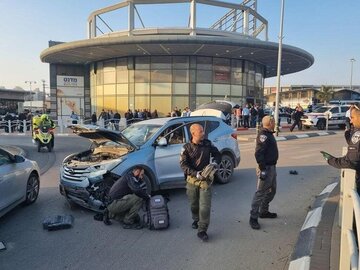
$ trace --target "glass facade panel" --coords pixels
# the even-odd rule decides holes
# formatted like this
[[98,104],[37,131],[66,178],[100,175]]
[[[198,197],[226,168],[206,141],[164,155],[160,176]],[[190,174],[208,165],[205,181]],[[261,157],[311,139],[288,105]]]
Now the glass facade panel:
[[124,117],[124,113],[129,109],[128,101],[128,97],[126,96],[117,96],[117,100],[116,98],[117,104],[117,110],[121,115],[121,117]]
[[152,83],[151,86],[151,95],[157,95],[155,94],[166,95],[171,95],[171,83]]
[[150,74],[149,70],[135,70],[135,83],[146,83],[150,82]]
[[173,107],[172,105],[173,109],[175,107],[179,107],[177,108],[183,110],[184,108],[189,106],[189,97],[187,96],[173,96],[172,99],[172,103]]
[[99,116],[101,112],[101,110],[105,107],[103,105],[104,100],[103,96],[97,96],[96,99],[97,110],[96,111],[97,116]]
[[189,69],[189,57],[185,56],[174,56],[173,59],[173,69]]
[[173,70],[173,82],[189,82],[189,70]]
[[103,85],[100,85],[96,87],[96,96],[103,96],[104,94],[103,89]]
[[201,83],[212,83],[212,71],[198,70],[197,69],[196,78],[196,82]]
[[104,96],[104,107],[105,111],[110,110],[114,110],[112,111],[116,110],[116,96]]
[[212,64],[212,58],[210,57],[197,57],[197,69],[206,70],[211,70],[213,69]]
[[116,77],[117,83],[128,83],[129,77],[128,79],[129,73],[127,69],[117,69]]
[[230,96],[230,85],[228,84],[213,84],[213,93],[211,94],[216,95],[220,95],[225,97],[226,96]]
[[128,84],[117,84],[117,94],[120,95],[128,95]]
[[135,60],[135,70],[144,69],[145,69],[149,70],[150,68],[150,57],[136,57]]
[[149,95],[150,93],[150,84],[148,83],[136,83],[135,86],[135,95]]
[[148,96],[135,96],[135,108],[137,109],[141,109],[139,110],[150,108],[150,97]]
[[171,97],[169,96],[152,96],[151,99],[151,105],[150,109],[152,113],[155,109],[159,112],[158,113],[159,117],[164,117],[169,113],[171,112]]
[[196,94],[199,95],[211,95],[212,85],[210,84],[196,84]]
[[196,99],[196,107],[200,106],[202,104],[212,101],[212,97],[210,96],[197,96]]
[[173,83],[173,94],[177,95],[178,94],[189,95],[189,83]]
[[165,69],[170,70],[171,68],[172,61],[171,57],[167,56],[153,56],[155,57],[151,57],[151,69]]
[[231,88],[231,96],[244,96],[243,91],[243,86],[239,85],[232,85]]
[[160,83],[171,83],[172,79],[171,72],[171,70],[152,70],[151,73],[151,82]]
[[116,95],[116,85],[114,84],[112,85],[104,85],[104,93],[105,97],[107,95]]

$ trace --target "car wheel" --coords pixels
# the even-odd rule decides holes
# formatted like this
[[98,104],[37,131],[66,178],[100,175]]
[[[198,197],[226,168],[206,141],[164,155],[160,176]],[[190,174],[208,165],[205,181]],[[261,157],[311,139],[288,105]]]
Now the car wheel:
[[150,178],[145,174],[144,175],[143,179],[144,183],[144,189],[146,189],[147,194],[151,195],[152,191],[152,186]]
[[310,126],[305,126],[304,125],[305,129],[310,129]]
[[26,193],[26,199],[24,203],[26,205],[32,204],[33,203],[37,200],[39,193],[40,182],[39,178],[40,177],[36,175],[38,174],[32,173],[29,178],[27,182]]
[[326,126],[326,122],[323,120],[319,120],[317,124],[317,128],[320,130],[324,130]]
[[344,124],[340,124],[338,125],[340,129],[345,129],[346,127],[346,125]]
[[218,171],[216,177],[216,181],[221,184],[225,184],[229,182],[232,176],[234,168],[234,163],[232,159],[227,155],[223,155],[221,159],[221,163],[220,163]]
[[38,140],[37,145],[37,151],[40,152],[41,150],[41,144]]
[[49,152],[53,151],[52,150],[52,148],[51,144],[49,144],[47,145],[48,151]]

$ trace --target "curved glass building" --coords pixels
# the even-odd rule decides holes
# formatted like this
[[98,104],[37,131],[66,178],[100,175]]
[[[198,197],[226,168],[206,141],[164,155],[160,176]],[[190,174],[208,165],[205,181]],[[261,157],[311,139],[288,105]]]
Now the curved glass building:
[[[116,111],[123,113],[129,109],[144,109],[157,110],[160,116],[168,114],[174,107],[183,108],[188,106],[193,110],[200,104],[213,100],[226,98],[239,104],[252,103],[263,103],[264,79],[276,75],[277,67],[278,44],[267,40],[267,21],[256,11],[257,4],[256,0],[246,0],[240,4],[209,0],[129,0],[93,12],[88,19],[88,39],[64,43],[50,42],[50,47],[41,53],[41,60],[50,64],[50,84],[52,100],[51,109],[53,116],[68,116],[72,110],[85,117],[89,117],[92,112],[100,113],[102,109]],[[181,27],[145,27],[139,11],[145,6],[152,6],[152,10],[160,9],[163,4],[170,14],[176,14],[178,10],[187,10],[188,24]],[[282,74],[288,74],[303,70],[311,66],[314,61],[313,56],[302,49],[283,44],[282,61]],[[102,18],[115,16],[120,13],[124,15],[117,18],[126,18],[125,29],[114,29]],[[198,24],[197,19],[215,13],[224,16],[204,26]],[[100,25],[109,31],[101,30]]]

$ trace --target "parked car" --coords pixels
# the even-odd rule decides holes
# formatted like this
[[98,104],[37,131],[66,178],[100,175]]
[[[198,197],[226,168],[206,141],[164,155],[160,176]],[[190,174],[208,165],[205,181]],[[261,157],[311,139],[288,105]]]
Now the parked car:
[[330,105],[332,106],[323,106],[316,109],[312,113],[307,113],[301,118],[302,124],[305,128],[316,127],[320,130],[324,130],[326,127],[326,122],[328,118],[328,126],[332,126],[337,125],[341,128],[345,127],[346,116],[346,112],[350,107],[350,105],[346,105],[340,106]]
[[182,147],[185,143],[190,141],[190,124],[199,123],[204,127],[206,137],[212,141],[222,154],[222,160],[215,180],[224,184],[230,181],[234,168],[240,164],[240,151],[234,130],[223,122],[220,118],[209,116],[196,116],[194,117],[180,117],[151,119],[132,124],[121,132],[112,131],[93,126],[78,126],[72,127],[76,134],[89,139],[93,142],[91,147],[87,151],[70,155],[64,159],[60,172],[60,193],[66,197],[71,204],[75,203],[96,211],[102,211],[107,191],[116,180],[138,165],[142,166],[145,170],[144,187],[150,193],[157,190],[184,187],[185,183],[184,174],[180,167],[179,160]]
[[14,155],[5,149],[5,147],[0,147],[0,217],[15,207],[20,204],[28,205],[34,203],[38,198],[40,183],[40,171],[36,162],[27,159],[19,155]]

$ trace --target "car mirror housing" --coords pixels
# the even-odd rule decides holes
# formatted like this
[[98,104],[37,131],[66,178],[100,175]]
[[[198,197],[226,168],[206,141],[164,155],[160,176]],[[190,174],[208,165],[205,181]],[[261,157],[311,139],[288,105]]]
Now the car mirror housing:
[[19,155],[15,155],[14,158],[15,163],[21,163],[25,161],[25,158]]
[[157,144],[159,146],[167,146],[168,143],[167,142],[166,138],[164,137],[160,139]]

